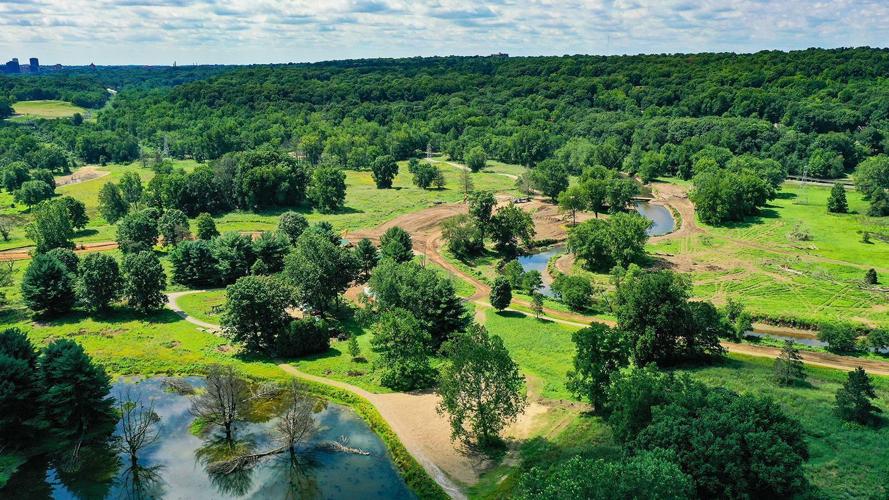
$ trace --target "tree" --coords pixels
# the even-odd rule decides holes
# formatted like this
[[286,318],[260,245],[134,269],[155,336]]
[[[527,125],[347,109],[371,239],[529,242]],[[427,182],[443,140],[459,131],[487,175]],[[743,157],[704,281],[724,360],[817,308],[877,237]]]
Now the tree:
[[865,274],[864,282],[868,285],[875,285],[879,283],[878,278],[877,272],[874,268],[870,268]]
[[521,476],[519,499],[528,500],[575,500],[580,499],[603,500],[617,499],[628,500],[650,499],[669,500],[681,500],[695,497],[691,479],[675,462],[675,454],[662,450],[655,452],[644,452],[630,456],[623,460],[608,461],[577,456],[548,467],[538,465]]
[[294,289],[294,296],[296,303],[322,315],[329,311],[333,302],[347,289],[357,274],[358,264],[350,251],[331,242],[329,238],[315,231],[308,230],[298,239],[292,252],[286,257],[284,274]]
[[464,159],[468,168],[473,172],[477,172],[485,168],[487,160],[487,156],[484,150],[481,146],[474,146],[464,155]]
[[460,178],[459,182],[460,188],[464,195],[464,202],[468,199],[469,195],[473,192],[474,186],[470,170],[466,169],[462,169],[460,173]]
[[441,226],[442,230],[442,236],[447,243],[449,251],[455,255],[458,259],[464,260],[473,255],[480,253],[483,249],[482,234],[477,225],[469,215],[465,214],[460,214],[449,218],[442,222]]
[[870,195],[870,205],[867,214],[872,217],[883,217],[889,215],[889,190],[885,189],[877,190]]
[[15,191],[14,196],[15,201],[19,203],[23,203],[31,207],[51,198],[55,193],[53,186],[41,180],[30,180],[22,183],[20,187]]
[[166,274],[158,257],[150,250],[125,255],[123,263],[124,286],[123,291],[129,305],[139,313],[146,314],[160,310],[166,302],[166,297],[163,292],[167,284]]
[[117,229],[117,242],[120,249],[123,253],[131,253],[152,250],[157,242],[158,236],[158,232],[156,212],[152,209],[145,209],[128,214],[119,221]]
[[195,219],[196,227],[196,235],[198,239],[209,241],[216,237],[220,234],[215,224],[213,217],[208,212],[203,212]]
[[836,394],[835,408],[838,416],[844,420],[865,425],[875,424],[878,420],[877,413],[882,413],[881,409],[871,403],[876,397],[876,393],[870,377],[860,366],[853,371],[849,372],[846,380]]
[[688,277],[667,270],[653,271],[641,271],[637,269],[628,272],[618,280],[614,302],[619,328],[628,335],[634,361],[642,366],[652,362],[663,366],[682,361],[722,355],[723,350],[713,329],[699,329],[688,303],[691,287]]
[[805,368],[799,351],[792,340],[786,340],[781,352],[774,362],[774,376],[776,381],[781,385],[789,386],[803,383],[806,379]]
[[22,297],[27,307],[37,313],[53,316],[69,312],[73,306],[75,299],[73,278],[67,268],[56,258],[43,254],[36,254],[32,260],[25,272],[22,282],[21,289]]
[[86,214],[85,203],[70,196],[63,196],[56,201],[65,207],[71,227],[74,229],[84,229],[90,220]]
[[79,279],[77,285],[77,297],[84,308],[90,311],[106,311],[110,303],[120,298],[122,290],[122,280],[117,262],[111,255],[103,253],[89,253],[79,265]]
[[173,208],[168,208],[160,217],[157,222],[157,230],[162,237],[164,246],[174,246],[179,242],[190,238],[190,228],[188,218],[185,213],[180,210]]
[[543,296],[540,292],[533,288],[530,293],[532,300],[532,310],[535,314],[535,318],[539,320],[541,315],[543,311],[543,307],[544,301]]
[[355,361],[359,359],[361,355],[361,349],[357,339],[357,336],[353,334],[349,336],[347,348],[352,360]]
[[558,203],[561,210],[571,213],[572,221],[572,225],[576,225],[576,213],[578,210],[582,210],[588,205],[588,201],[586,197],[586,191],[582,186],[576,185],[570,187],[558,195]]
[[233,427],[236,422],[241,421],[247,416],[251,396],[247,382],[230,366],[211,365],[208,370],[205,390],[191,397],[190,413],[207,424],[222,427],[227,441],[231,442],[233,437]]
[[386,230],[384,234],[380,237],[380,251],[382,258],[388,258],[400,263],[411,261],[413,258],[412,240],[410,234],[399,226],[393,226]]
[[291,454],[296,454],[296,446],[314,432],[315,428],[314,414],[316,405],[316,400],[309,396],[304,386],[296,380],[291,380],[286,389],[284,399],[285,407],[276,425],[277,430]]
[[501,311],[509,307],[512,299],[512,290],[508,279],[503,276],[498,276],[491,289],[490,295],[489,299],[492,307],[499,311]]
[[338,334],[326,320],[317,317],[307,316],[303,318],[291,321],[286,329],[277,336],[275,349],[274,353],[278,356],[290,358],[326,352],[330,347],[330,338]]
[[124,197],[120,188],[112,182],[107,182],[101,189],[98,196],[98,203],[99,211],[103,218],[110,224],[114,224],[126,215],[129,210],[129,204]]
[[549,197],[555,202],[560,194],[568,188],[569,184],[569,178],[567,170],[562,164],[555,160],[549,159],[543,161],[534,168],[531,172],[531,181],[535,189]]
[[256,353],[274,353],[277,337],[284,332],[290,321],[290,317],[286,310],[291,303],[291,291],[279,278],[262,276],[244,276],[226,288],[226,302],[222,318],[222,328],[227,337],[236,342],[242,343],[248,351]]
[[369,286],[373,293],[377,307],[381,310],[400,308],[410,311],[432,336],[434,346],[438,346],[454,333],[463,329],[468,324],[468,316],[463,302],[456,294],[453,283],[447,278],[434,270],[423,267],[413,262],[402,264],[386,259],[381,262],[369,281]]
[[387,189],[391,188],[394,179],[398,172],[398,166],[394,158],[389,155],[384,155],[376,158],[371,165],[372,177],[378,189]]
[[516,255],[519,241],[529,247],[535,234],[534,224],[530,215],[513,204],[509,204],[499,210],[492,218],[492,236],[498,251],[508,256]]
[[47,255],[53,257],[59,260],[71,274],[76,276],[78,273],[78,269],[80,260],[76,253],[69,248],[55,248],[45,253]]
[[87,440],[92,436],[104,435],[112,428],[117,420],[114,410],[114,400],[110,396],[110,378],[102,367],[95,364],[78,343],[68,339],[59,339],[50,343],[41,354],[39,364],[43,391],[39,399],[50,427],[57,436],[82,442]]
[[496,200],[492,192],[486,191],[479,191],[470,193],[468,200],[469,205],[468,210],[469,215],[475,223],[476,227],[480,233],[480,237],[482,244],[492,222],[493,210],[496,205]]
[[889,155],[881,154],[866,159],[857,166],[853,176],[857,188],[865,197],[870,198],[875,193],[879,191],[889,189]]
[[839,183],[835,183],[832,188],[827,203],[827,208],[829,213],[848,213],[848,206],[844,187]]
[[332,213],[341,209],[344,205],[346,192],[345,173],[337,167],[325,166],[319,166],[314,169],[311,176],[311,180],[308,187],[308,197],[316,209],[323,213]]
[[308,221],[303,215],[293,211],[287,211],[280,216],[278,224],[278,230],[287,236],[292,244],[296,242],[299,237],[308,227]]
[[373,348],[380,356],[378,365],[383,371],[381,382],[384,386],[400,391],[409,391],[428,387],[434,382],[435,372],[429,365],[429,352],[431,341],[431,336],[414,316],[408,311],[398,308],[383,312],[374,327],[374,333],[371,342]]
[[358,265],[359,273],[359,280],[365,282],[370,278],[372,270],[376,267],[380,259],[380,254],[378,250],[368,238],[362,238],[355,246],[353,250],[355,259]]
[[618,213],[613,215],[607,220],[594,219],[584,222],[577,226],[570,232],[568,240],[568,247],[577,257],[581,259],[585,268],[593,271],[610,269],[616,265],[627,266],[632,263],[639,263],[645,255],[644,246],[648,239],[647,230],[651,225],[651,221],[635,213]]
[[440,189],[444,186],[444,177],[440,169],[436,166],[428,162],[422,162],[414,169],[412,181],[415,185],[423,189],[427,189],[432,186],[434,186]]
[[64,204],[56,201],[49,201],[38,206],[35,211],[33,221],[26,226],[26,234],[35,244],[37,253],[44,253],[56,248],[70,248],[74,246],[71,240],[73,236],[73,230],[67,209]]
[[116,411],[120,416],[119,426],[120,430],[119,438],[114,442],[118,451],[130,456],[130,469],[138,469],[138,455],[141,450],[155,442],[160,435],[157,426],[160,421],[160,417],[154,410],[153,402],[149,401],[147,405],[141,398],[127,391],[118,401]]
[[141,201],[143,192],[143,187],[141,179],[138,173],[130,171],[123,174],[119,182],[119,189],[122,196],[126,203],[130,205],[136,204]]
[[256,259],[253,241],[251,236],[232,231],[224,233],[210,242],[210,246],[215,264],[218,280],[225,285],[235,282],[238,278],[250,274]]
[[607,392],[612,376],[629,363],[629,348],[626,337],[622,332],[599,323],[592,323],[589,327],[573,332],[572,337],[576,349],[573,363],[574,369],[568,373],[567,389],[577,397],[587,399],[598,413],[604,414],[607,402]]
[[20,188],[23,183],[31,179],[29,172],[29,168],[27,164],[21,161],[14,161],[0,168],[0,182],[5,189],[11,194],[15,191]]
[[215,285],[221,282],[217,269],[217,262],[212,250],[210,242],[203,240],[186,240],[179,243],[169,254],[169,259],[172,266],[172,281],[184,285],[195,288]]
[[284,266],[284,259],[290,250],[290,243],[288,237],[281,233],[276,231],[263,231],[258,238],[254,239],[252,243],[256,261],[252,267],[253,274],[274,274],[283,270]]
[[857,348],[856,344],[857,334],[851,325],[843,323],[825,323],[821,325],[818,334],[818,339],[827,343],[827,349],[832,352],[841,353],[850,353],[855,352]]
[[37,353],[25,334],[16,328],[0,331],[0,378],[3,382],[0,386],[0,406],[3,410],[0,414],[0,445],[21,444],[32,438],[40,422],[39,407],[37,400],[41,392],[37,369]]
[[524,380],[517,365],[512,359],[499,336],[490,336],[483,326],[472,324],[466,332],[455,336],[444,348],[450,362],[441,370],[439,385],[441,400],[438,410],[440,414],[447,413],[452,428],[452,438],[473,443],[485,448],[500,444],[499,432],[523,411],[527,403],[524,388]]
[[595,292],[595,289],[589,279],[582,276],[575,276],[559,274],[553,282],[552,287],[553,294],[572,309],[578,311],[582,311],[588,309],[592,304],[592,297]]

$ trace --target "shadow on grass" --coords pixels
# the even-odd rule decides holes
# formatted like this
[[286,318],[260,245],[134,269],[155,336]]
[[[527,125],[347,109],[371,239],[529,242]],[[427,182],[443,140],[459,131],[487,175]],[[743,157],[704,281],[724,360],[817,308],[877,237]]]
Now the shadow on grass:
[[498,311],[494,314],[506,318],[523,319],[529,317],[529,315],[525,313],[519,311],[509,310],[505,310],[501,311]]
[[79,238],[91,236],[98,234],[98,230],[90,228],[86,228],[88,229],[83,229],[76,232],[72,235],[76,238]]
[[[84,311],[76,310],[61,316],[55,316],[37,315],[33,316],[33,320],[42,326],[54,327],[71,325],[80,323],[85,320],[90,319],[97,322],[109,324],[118,324],[139,321],[155,324],[170,324],[183,320],[180,316],[171,310],[165,309],[149,315],[144,315],[130,309],[121,307],[122,308],[112,308],[107,311],[91,313]],[[20,320],[27,319],[27,313],[24,313],[24,317],[19,316]]]

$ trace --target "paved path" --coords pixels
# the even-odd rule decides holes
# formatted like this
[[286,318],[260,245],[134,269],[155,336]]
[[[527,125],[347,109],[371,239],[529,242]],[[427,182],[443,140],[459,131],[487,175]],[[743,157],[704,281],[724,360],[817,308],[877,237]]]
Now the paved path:
[[221,327],[218,325],[202,321],[187,314],[177,303],[179,297],[192,294],[206,292],[211,290],[189,290],[185,291],[166,293],[167,301],[166,306],[186,321],[207,330],[215,333],[221,331]]

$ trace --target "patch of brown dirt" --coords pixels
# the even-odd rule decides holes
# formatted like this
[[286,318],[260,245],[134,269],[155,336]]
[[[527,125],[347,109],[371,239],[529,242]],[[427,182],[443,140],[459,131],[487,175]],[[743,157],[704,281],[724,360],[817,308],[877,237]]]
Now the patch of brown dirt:
[[94,165],[87,165],[66,176],[57,177],[55,180],[56,187],[80,183],[103,177],[110,174],[110,171],[106,170],[98,170],[98,167]]

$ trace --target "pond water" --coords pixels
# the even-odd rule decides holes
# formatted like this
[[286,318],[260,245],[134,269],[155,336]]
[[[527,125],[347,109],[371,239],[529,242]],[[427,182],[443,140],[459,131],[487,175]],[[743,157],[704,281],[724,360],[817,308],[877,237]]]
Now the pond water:
[[790,340],[795,343],[815,347],[826,347],[827,343],[817,339],[816,337],[811,336],[793,335],[768,332],[760,332],[755,330],[746,332],[745,336],[749,337],[774,339],[783,341]]
[[[226,475],[209,475],[199,457],[224,443],[211,437],[197,437],[188,430],[193,418],[189,412],[190,402],[188,397],[164,391],[160,379],[146,379],[137,383],[118,381],[111,394],[119,395],[128,389],[146,399],[150,398],[160,419],[158,440],[141,451],[139,457],[139,472],[134,475],[129,467],[129,458],[107,450],[83,449],[79,468],[73,472],[57,465],[58,461],[45,457],[34,458],[20,468],[0,493],[0,498],[52,498],[56,499],[101,498],[173,498],[177,499],[230,498],[268,499],[287,498],[352,498],[408,499],[415,498],[395,469],[382,442],[363,420],[346,407],[328,404],[314,414],[316,429],[308,443],[335,441],[346,435],[349,446],[370,452],[369,456],[314,448],[308,445],[303,447],[295,463],[287,452],[268,459],[249,470]],[[273,434],[275,419],[266,422],[241,424],[235,431],[237,445],[248,447],[257,452],[279,447]],[[187,379],[195,386],[201,385],[201,379]]]
[[653,222],[652,226],[646,231],[649,236],[657,236],[667,234],[675,230],[676,222],[668,208],[659,204],[654,204],[643,201],[636,201],[635,204],[636,211]]
[[554,296],[551,289],[552,279],[547,270],[547,264],[552,257],[565,253],[565,246],[554,246],[537,253],[520,256],[517,259],[525,272],[534,270],[540,272],[543,280],[543,287],[539,290],[541,294],[547,297]]

